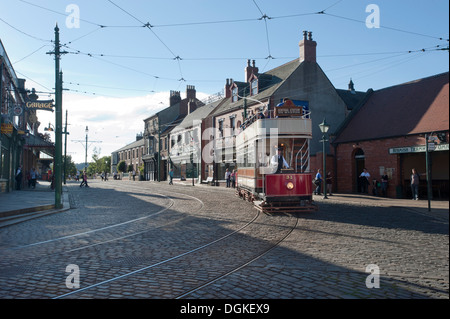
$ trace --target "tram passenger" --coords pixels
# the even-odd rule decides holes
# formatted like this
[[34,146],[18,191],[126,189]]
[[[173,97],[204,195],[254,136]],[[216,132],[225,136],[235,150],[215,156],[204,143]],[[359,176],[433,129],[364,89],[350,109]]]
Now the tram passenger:
[[284,165],[285,168],[289,168],[289,166],[285,159],[281,153],[282,153],[283,148],[279,147],[278,150],[278,154],[274,155],[271,160],[271,163],[272,167],[276,168],[275,174],[277,174],[281,173],[281,169],[282,169]]

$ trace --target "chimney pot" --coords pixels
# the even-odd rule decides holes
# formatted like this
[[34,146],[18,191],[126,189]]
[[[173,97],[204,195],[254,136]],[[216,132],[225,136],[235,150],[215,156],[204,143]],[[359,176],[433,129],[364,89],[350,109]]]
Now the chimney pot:
[[311,62],[316,62],[316,48],[317,44],[316,42],[312,40],[312,32],[310,31],[303,31],[303,38],[300,42],[299,44],[300,50],[300,62],[306,61]]

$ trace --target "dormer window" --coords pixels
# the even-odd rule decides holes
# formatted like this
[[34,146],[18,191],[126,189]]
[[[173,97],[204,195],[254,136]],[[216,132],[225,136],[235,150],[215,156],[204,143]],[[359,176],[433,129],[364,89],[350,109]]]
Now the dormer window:
[[236,87],[235,86],[232,90],[232,102],[234,102],[238,101],[238,88]]
[[251,83],[251,95],[253,96],[258,94],[258,79],[254,79]]

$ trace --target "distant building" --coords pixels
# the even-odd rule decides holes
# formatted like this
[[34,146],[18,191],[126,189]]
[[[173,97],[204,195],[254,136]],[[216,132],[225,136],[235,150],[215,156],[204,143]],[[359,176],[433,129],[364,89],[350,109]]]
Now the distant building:
[[139,133],[136,137],[136,141],[129,144],[117,150],[112,153],[111,164],[111,173],[117,173],[117,166],[120,161],[125,161],[127,171],[130,166],[136,173],[138,176],[139,169],[143,164],[144,144],[143,135]]
[[210,154],[203,154],[203,152],[209,152],[213,149],[207,146],[209,140],[201,133],[206,132],[206,123],[204,119],[219,106],[222,101],[221,99],[198,108],[193,100],[189,102],[189,112],[180,124],[173,129],[170,134],[170,162],[169,167],[173,169],[174,173],[174,178],[187,179],[194,179],[195,184],[206,180],[209,174],[208,167],[204,160],[204,156],[209,156]]
[[170,133],[184,118],[189,112],[190,105],[196,107],[204,104],[196,98],[196,92],[195,87],[191,85],[187,85],[186,90],[186,98],[182,99],[179,91],[171,91],[169,100],[170,106],[145,119],[144,120],[144,154],[143,158],[144,164],[144,176],[146,180],[152,180],[159,181],[166,180],[168,175],[169,156],[170,148],[169,144],[170,138]]

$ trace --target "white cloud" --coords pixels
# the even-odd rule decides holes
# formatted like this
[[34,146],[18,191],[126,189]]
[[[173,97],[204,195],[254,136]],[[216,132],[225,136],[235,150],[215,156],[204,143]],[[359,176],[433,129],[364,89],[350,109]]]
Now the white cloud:
[[[88,162],[91,161],[94,150],[100,151],[100,156],[108,156],[114,151],[134,141],[138,133],[143,132],[144,126],[143,120],[168,106],[169,98],[169,92],[159,92],[142,96],[119,98],[100,96],[87,96],[78,94],[64,93],[63,100],[63,125],[65,121],[65,113],[68,109],[68,119],[67,154],[71,156],[76,163],[83,163],[85,158],[86,125],[88,129]],[[55,124],[55,113],[39,111],[38,118],[41,123],[40,132],[50,123]],[[197,96],[200,100],[208,95],[197,92]],[[51,138],[54,142],[54,134]]]

